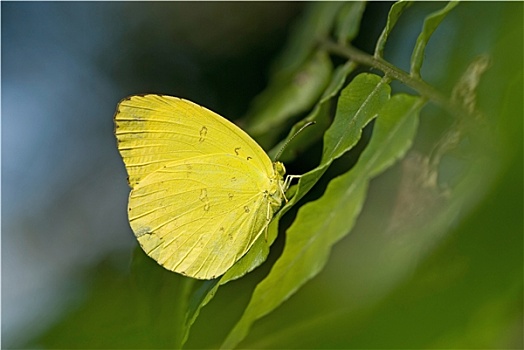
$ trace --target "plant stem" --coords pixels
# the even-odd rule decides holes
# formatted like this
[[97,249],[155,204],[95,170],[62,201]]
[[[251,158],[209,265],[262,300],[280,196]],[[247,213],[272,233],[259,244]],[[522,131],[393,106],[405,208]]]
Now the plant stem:
[[381,58],[370,55],[350,45],[345,46],[329,41],[323,41],[321,44],[322,47],[333,53],[347,58],[357,63],[372,67],[382,71],[385,75],[397,80],[412,88],[422,96],[433,102],[455,116],[463,117],[469,113],[463,109],[460,105],[454,103],[433,87],[419,78],[414,77]]

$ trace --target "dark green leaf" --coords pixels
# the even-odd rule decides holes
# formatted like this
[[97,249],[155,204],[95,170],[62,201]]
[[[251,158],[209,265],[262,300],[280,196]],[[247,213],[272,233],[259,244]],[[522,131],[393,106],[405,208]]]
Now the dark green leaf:
[[375,57],[383,57],[383,53],[387,40],[397,21],[400,17],[404,10],[411,6],[414,3],[411,1],[399,1],[394,3],[389,12],[386,25],[383,30],[380,37],[377,41],[375,49],[375,54],[374,52]]
[[336,17],[344,3],[342,2],[311,2],[306,9],[304,14],[296,24],[281,55],[277,59],[273,65],[271,77],[278,80],[282,79],[286,79],[295,74],[298,69],[310,58],[318,44],[319,40],[326,39],[329,35],[333,27]]
[[[302,65],[293,76],[277,80],[272,81],[267,89],[254,100],[253,107],[246,118],[246,130],[255,138],[265,135],[272,140],[280,135],[275,131],[291,118],[292,118],[311,109],[319,99],[330,80],[333,68],[330,60],[326,53],[322,52],[318,52]],[[265,143],[259,139],[263,147]]]
[[420,70],[422,66],[424,58],[425,49],[432,35],[435,30],[452,9],[458,5],[459,1],[450,1],[445,7],[440,10],[433,13],[426,17],[423,27],[422,31],[418,37],[413,52],[411,60],[411,67],[410,71],[411,75],[418,77],[420,76]]
[[366,2],[362,1],[363,2],[353,2],[345,3],[343,7],[341,8],[337,19],[336,36],[340,44],[346,44],[351,42],[357,35],[359,31],[361,18],[366,6]]

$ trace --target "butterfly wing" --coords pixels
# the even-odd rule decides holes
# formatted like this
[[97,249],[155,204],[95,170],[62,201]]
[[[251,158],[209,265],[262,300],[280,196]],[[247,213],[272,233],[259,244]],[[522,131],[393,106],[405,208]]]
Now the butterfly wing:
[[279,190],[271,161],[265,152],[240,128],[216,114],[192,102],[170,96],[146,95],[127,98],[119,104],[115,118],[115,132],[118,142],[118,147],[127,169],[129,183],[132,189],[129,200],[129,217],[132,228],[144,251],[167,269],[197,278],[208,279],[221,275],[246,253],[265,227],[280,203],[268,198],[268,193],[274,193]]
[[211,111],[187,100],[169,96],[152,94],[143,96],[137,95],[124,99],[119,103],[115,117],[115,133],[118,143],[118,147],[127,169],[129,183],[132,188],[146,176],[161,168],[171,162],[208,154],[231,154],[250,159],[254,166],[262,172],[269,174],[273,173],[272,162],[262,148],[241,129],[226,119]]
[[272,185],[266,175],[256,170],[248,161],[233,155],[220,154],[200,156],[171,163],[147,176],[132,190],[129,201],[129,217],[131,225],[144,251],[167,269],[199,279],[210,279],[221,275],[246,253],[265,228],[273,214],[273,208],[270,204],[267,191]]

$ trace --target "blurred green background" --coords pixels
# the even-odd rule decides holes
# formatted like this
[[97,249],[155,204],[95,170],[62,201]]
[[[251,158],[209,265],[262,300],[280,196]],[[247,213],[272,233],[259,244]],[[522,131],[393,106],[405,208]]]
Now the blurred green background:
[[[292,2],[205,2],[157,3],[119,2],[2,2],[2,348],[170,348],[172,303],[176,302],[177,276],[163,270],[139,251],[126,217],[128,189],[125,170],[116,148],[112,117],[119,99],[134,93],[161,93],[187,98],[234,120],[245,114],[253,97],[266,86],[271,62],[286,43],[287,34],[308,3]],[[489,53],[496,60],[479,92],[479,104],[490,117],[499,118],[497,133],[504,144],[487,156],[494,160],[489,174],[479,174],[478,193],[463,205],[451,225],[444,230],[418,227],[395,236],[383,232],[383,217],[390,215],[403,169],[400,163],[372,182],[368,200],[353,232],[336,245],[326,269],[272,314],[258,322],[243,346],[250,348],[522,348],[523,309],[522,162],[522,3],[468,3],[460,5],[443,23],[428,46],[422,77],[446,92],[476,54]],[[282,248],[283,236],[272,250],[268,263],[239,281],[224,285],[196,322],[187,347],[216,347],[246,306],[255,282],[265,275]],[[444,5],[433,3],[415,7],[402,17],[386,49],[386,59],[407,70],[412,47],[424,16]],[[371,53],[392,3],[373,2],[367,5],[356,46]],[[422,117],[417,145],[423,149],[428,138],[445,125],[435,108],[427,108]],[[451,164],[462,164],[458,155],[447,160]]]

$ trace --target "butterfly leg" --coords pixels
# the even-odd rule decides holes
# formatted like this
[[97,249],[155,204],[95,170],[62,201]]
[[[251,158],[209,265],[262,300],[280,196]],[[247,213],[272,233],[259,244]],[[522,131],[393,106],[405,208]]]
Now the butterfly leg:
[[299,179],[303,176],[301,175],[287,175],[282,186],[282,184],[280,184],[280,188],[283,196],[287,204],[288,201],[288,199],[285,194],[285,193],[290,186],[293,179]]
[[286,187],[285,181],[283,186],[281,182],[279,182],[279,185],[281,193],[286,203],[288,203],[288,198],[287,198],[285,193],[286,189],[285,185]]
[[302,176],[303,175],[287,175],[284,182],[284,189],[287,190],[291,184],[292,180],[296,179],[300,179]]

